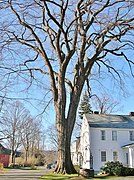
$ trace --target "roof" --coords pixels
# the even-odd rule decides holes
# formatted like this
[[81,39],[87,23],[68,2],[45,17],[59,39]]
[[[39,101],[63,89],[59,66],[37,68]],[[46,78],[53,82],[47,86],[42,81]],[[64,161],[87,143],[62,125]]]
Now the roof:
[[[11,150],[6,148],[0,143],[0,154],[4,154],[9,155],[11,154]],[[22,152],[18,151],[16,151],[15,154],[16,157],[20,157],[22,154]]]
[[96,114],[85,114],[85,117],[88,121],[90,127],[99,128],[118,128],[133,129],[134,127],[134,116],[126,115],[112,115]]
[[11,150],[10,150],[6,148],[1,144],[0,145],[0,154],[5,154],[10,155],[11,154]]
[[130,143],[132,144],[127,144],[122,146],[122,148],[134,147],[132,146],[134,146],[134,143]]

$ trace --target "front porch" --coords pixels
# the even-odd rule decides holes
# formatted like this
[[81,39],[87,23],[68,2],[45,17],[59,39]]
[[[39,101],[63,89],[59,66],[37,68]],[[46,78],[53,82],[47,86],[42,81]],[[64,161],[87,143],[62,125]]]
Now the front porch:
[[134,168],[134,143],[130,144],[129,144],[122,146],[123,151],[124,155],[124,164],[123,165],[127,167]]

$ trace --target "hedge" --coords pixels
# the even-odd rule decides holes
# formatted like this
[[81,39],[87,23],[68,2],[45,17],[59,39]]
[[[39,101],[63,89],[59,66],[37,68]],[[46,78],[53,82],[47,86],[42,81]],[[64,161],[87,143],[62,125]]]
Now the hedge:
[[102,171],[110,175],[121,176],[131,176],[129,175],[134,176],[134,168],[132,168],[124,167],[123,164],[118,161],[114,162],[113,161],[109,162],[105,163],[105,164],[101,169]]

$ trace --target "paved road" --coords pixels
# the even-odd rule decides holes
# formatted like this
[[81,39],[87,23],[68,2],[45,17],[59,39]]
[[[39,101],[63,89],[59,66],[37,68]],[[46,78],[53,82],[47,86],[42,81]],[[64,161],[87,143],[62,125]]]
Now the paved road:
[[114,179],[114,177],[108,180],[134,180],[134,176],[128,176],[126,177],[115,177]]
[[0,180],[39,180],[39,178],[45,174],[47,171],[48,173],[48,170],[44,168],[40,167],[39,169],[35,170],[29,170],[13,169],[9,170],[3,174],[0,174]]
[[[50,170],[45,169],[47,168],[41,167],[37,170],[27,170],[13,169],[9,170],[3,174],[0,174],[0,180],[39,180],[41,176],[44,176],[45,174],[46,173],[52,171]],[[126,177],[115,177],[114,179],[114,177],[111,179],[109,180],[134,180],[134,176],[130,176]]]

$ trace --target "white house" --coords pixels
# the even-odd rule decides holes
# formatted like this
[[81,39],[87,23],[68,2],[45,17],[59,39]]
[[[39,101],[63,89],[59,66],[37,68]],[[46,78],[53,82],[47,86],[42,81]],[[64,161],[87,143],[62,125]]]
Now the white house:
[[129,115],[113,115],[91,114],[86,114],[83,119],[82,126],[81,124],[80,141],[79,148],[76,153],[78,155],[77,158],[78,164],[80,164],[82,168],[90,169],[94,169],[96,171],[100,171],[100,168],[106,163],[104,162],[113,161],[118,161],[122,162],[124,166],[133,167],[134,167],[134,118],[133,114]]
[[71,158],[73,162],[74,165],[78,165],[82,166],[82,162],[81,157],[82,157],[80,151],[80,137],[78,137],[77,140],[74,141],[71,145]]

